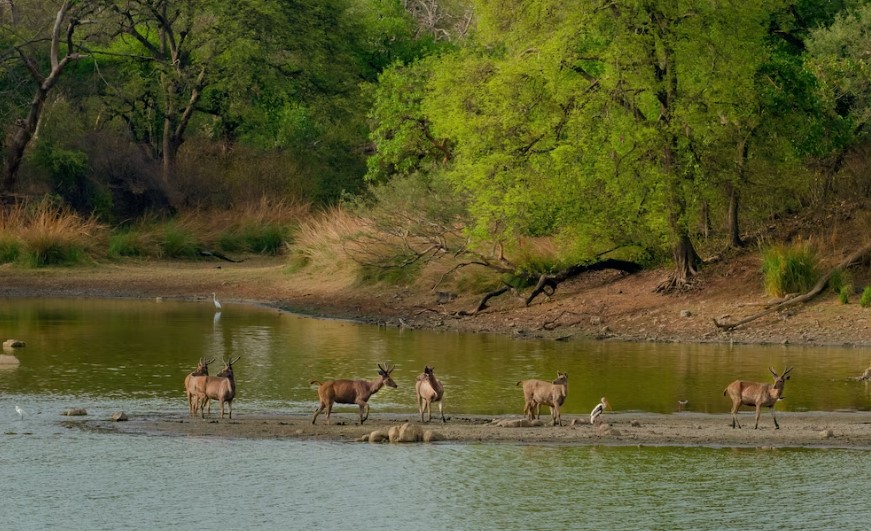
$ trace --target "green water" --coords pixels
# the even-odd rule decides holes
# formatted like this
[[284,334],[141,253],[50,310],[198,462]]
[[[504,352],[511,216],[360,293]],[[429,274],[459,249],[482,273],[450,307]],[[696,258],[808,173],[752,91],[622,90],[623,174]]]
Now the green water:
[[[674,412],[678,400],[688,400],[686,410],[724,414],[730,405],[721,391],[734,377],[768,379],[767,367],[795,367],[778,410],[868,410],[871,406],[868,386],[848,379],[862,372],[871,358],[867,349],[523,341],[494,336],[403,331],[336,321],[302,318],[267,309],[228,305],[217,319],[210,303],[18,299],[0,301],[0,337],[24,339],[28,346],[14,352],[19,364],[0,367],[0,479],[4,488],[0,529],[348,529],[660,529],[866,529],[868,520],[868,451],[599,447],[449,444],[417,446],[373,445],[275,440],[236,440],[95,433],[69,427],[59,413],[70,406],[86,407],[92,416],[105,417],[118,410],[187,414],[182,381],[199,357],[243,356],[236,366],[238,393],[233,416],[267,412],[310,413],[316,404],[311,378],[374,377],[378,363],[393,362],[398,388],[379,392],[372,401],[372,412],[416,412],[412,381],[426,363],[435,366],[446,387],[446,413],[519,414],[523,406],[518,379],[569,373],[569,395],[564,414],[585,415],[603,393],[618,411]],[[23,421],[13,410],[16,404],[26,409]],[[352,417],[351,407],[337,412]]]

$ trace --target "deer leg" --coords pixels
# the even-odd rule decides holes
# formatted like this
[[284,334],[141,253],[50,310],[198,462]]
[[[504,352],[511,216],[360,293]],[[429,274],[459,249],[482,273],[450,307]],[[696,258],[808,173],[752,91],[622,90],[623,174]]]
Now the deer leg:
[[229,418],[232,419],[232,402],[231,400],[228,404]]
[[553,420],[553,425],[557,425],[561,426],[561,419],[559,407],[558,405],[555,405],[551,407],[552,416]]
[[[368,402],[358,403],[359,409],[360,423],[361,427],[365,420],[367,420],[369,415],[369,407]],[[365,415],[363,414],[365,410]]]
[[443,423],[446,423],[446,420],[443,411],[443,404],[440,400],[438,403],[439,410]]
[[779,425],[776,418],[775,414],[774,405],[772,404],[773,405],[769,406],[775,426],[775,429],[779,429]]
[[331,410],[333,406],[333,403],[334,402],[330,401],[326,403],[325,420],[327,425],[330,425]]
[[431,400],[427,400],[426,402],[426,406],[428,415],[427,421],[425,422],[431,422],[432,418],[431,406],[432,402]]
[[418,396],[418,404],[421,422],[424,422],[424,415],[425,401],[422,396]]
[[315,424],[316,419],[320,413],[324,409],[325,405],[323,402],[320,402],[318,407],[315,411],[312,420],[312,424]]
[[220,418],[223,419],[224,417],[224,404],[225,404],[224,400],[220,400],[220,407],[221,411]]
[[757,404],[756,407],[756,422],[755,429],[758,429],[758,424],[761,412],[761,404]]

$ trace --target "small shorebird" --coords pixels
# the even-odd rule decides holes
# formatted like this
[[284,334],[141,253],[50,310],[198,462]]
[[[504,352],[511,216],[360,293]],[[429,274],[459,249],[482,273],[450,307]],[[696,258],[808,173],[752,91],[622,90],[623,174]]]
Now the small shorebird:
[[17,405],[16,404],[15,409],[20,418],[19,420],[24,420],[25,413],[23,409],[19,406]]
[[215,292],[213,292],[213,302],[216,309],[216,310],[220,311],[222,308],[222,307],[221,303],[217,300]]
[[606,407],[610,407],[610,405],[605,397],[602,397],[600,401],[591,412],[590,417],[590,423],[595,424],[596,419],[601,415]]

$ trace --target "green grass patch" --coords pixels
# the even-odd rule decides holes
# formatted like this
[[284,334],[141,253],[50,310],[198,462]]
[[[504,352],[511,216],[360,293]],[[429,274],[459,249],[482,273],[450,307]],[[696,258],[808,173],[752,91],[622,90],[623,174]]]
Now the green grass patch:
[[20,241],[14,238],[4,237],[0,237],[0,263],[12,263],[18,260],[21,253],[21,249],[22,245]]
[[866,286],[863,291],[860,298],[860,305],[864,308],[871,307],[871,286]]
[[818,259],[815,254],[807,245],[800,244],[788,246],[783,245],[768,248],[762,251],[762,264],[764,287],[767,294],[780,297],[790,293],[803,293],[809,291],[817,281],[819,277]]
[[245,225],[232,228],[221,233],[218,238],[218,245],[224,252],[248,252],[261,254],[278,255],[285,249],[286,244],[290,238],[290,229],[286,226],[279,224],[272,223],[261,225]]
[[850,295],[853,291],[853,286],[848,284],[841,287],[837,293],[839,301],[844,304],[848,304]]
[[107,254],[110,258],[129,257],[140,257],[149,255],[149,248],[146,235],[136,230],[125,229],[110,236]]
[[163,229],[159,236],[159,245],[161,257],[168,258],[190,258],[198,256],[200,248],[193,233],[189,230],[179,225],[172,223],[168,223]]

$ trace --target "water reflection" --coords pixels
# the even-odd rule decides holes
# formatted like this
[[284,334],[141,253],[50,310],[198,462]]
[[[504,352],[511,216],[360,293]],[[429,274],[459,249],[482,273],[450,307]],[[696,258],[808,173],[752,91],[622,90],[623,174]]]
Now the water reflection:
[[[870,410],[871,398],[867,384],[854,379],[867,365],[869,349],[824,347],[770,346],[529,341],[482,334],[466,334],[386,329],[349,322],[298,317],[270,309],[236,306],[231,313],[214,312],[211,305],[175,302],[18,299],[0,301],[0,324],[7,335],[24,339],[28,345],[18,353],[18,369],[0,371],[0,391],[8,393],[176,400],[183,395],[183,379],[200,358],[243,356],[236,369],[239,411],[279,409],[307,414],[315,405],[316,393],[308,381],[336,378],[376,378],[378,363],[391,362],[398,367],[393,375],[399,387],[378,393],[372,400],[373,412],[415,412],[414,379],[427,363],[436,367],[445,387],[445,413],[495,414],[520,413],[524,401],[517,381],[529,378],[552,379],[558,370],[569,373],[568,399],[562,410],[569,414],[587,414],[602,396],[607,396],[615,411],[690,412],[727,413],[730,401],[722,395],[727,384],[737,378],[770,382],[769,368],[795,367],[778,410]],[[177,404],[182,411],[185,405],[182,397]]]

